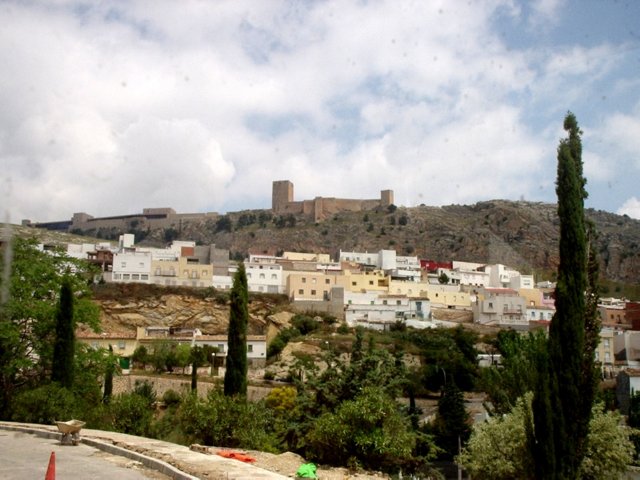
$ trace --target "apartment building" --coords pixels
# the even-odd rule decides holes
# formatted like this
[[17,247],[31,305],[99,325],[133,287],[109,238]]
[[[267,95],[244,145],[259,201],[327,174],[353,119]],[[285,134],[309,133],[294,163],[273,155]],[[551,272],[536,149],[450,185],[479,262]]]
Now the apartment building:
[[134,282],[143,283],[150,283],[152,256],[150,252],[132,251],[125,251],[114,254],[112,272],[112,281],[126,283]]
[[517,291],[509,288],[484,288],[479,291],[475,302],[471,305],[474,316],[474,322],[486,325],[493,325],[518,329],[528,329],[528,320],[526,316],[526,308],[525,299],[519,295]]

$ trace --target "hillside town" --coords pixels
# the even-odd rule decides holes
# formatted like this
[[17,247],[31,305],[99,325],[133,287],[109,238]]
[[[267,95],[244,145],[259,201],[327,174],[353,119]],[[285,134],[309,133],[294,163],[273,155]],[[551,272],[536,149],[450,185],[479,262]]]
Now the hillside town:
[[[284,252],[280,255],[251,254],[243,261],[250,292],[286,295],[299,310],[331,314],[351,327],[359,326],[379,330],[389,330],[399,322],[408,327],[419,329],[455,326],[433,311],[464,311],[473,316],[473,324],[523,331],[547,329],[555,311],[553,294],[555,285],[547,280],[539,281],[506,265],[455,261],[438,261],[398,255],[394,249],[375,252],[339,252],[338,258],[331,258],[329,254],[308,252]],[[103,282],[134,283],[229,290],[238,263],[229,259],[229,252],[214,245],[203,246],[191,241],[173,241],[166,249],[135,245],[134,234],[123,234],[116,245],[106,242],[95,244],[68,244],[66,249],[69,256],[99,265]],[[601,365],[603,377],[608,379],[620,371],[640,367],[640,303],[614,298],[601,298],[599,308],[603,327],[600,334],[601,341],[595,357]],[[152,327],[128,334],[114,341],[122,346],[120,354],[126,357],[133,352],[132,338],[143,344],[164,333]],[[226,339],[191,331],[171,333],[175,341],[192,341],[194,345],[214,345],[224,352]],[[248,339],[248,356],[254,365],[265,365],[267,336],[256,336]],[[110,340],[85,333],[86,341]],[[627,377],[633,378],[634,370],[628,370]],[[124,348],[126,339],[130,345]]]

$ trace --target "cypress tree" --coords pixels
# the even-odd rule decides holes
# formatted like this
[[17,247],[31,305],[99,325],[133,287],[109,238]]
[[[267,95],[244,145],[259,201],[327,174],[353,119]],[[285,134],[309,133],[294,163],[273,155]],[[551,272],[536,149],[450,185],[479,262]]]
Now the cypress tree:
[[59,382],[62,387],[71,388],[74,380],[74,366],[75,338],[73,314],[73,293],[70,278],[65,278],[62,283],[60,291],[60,299],[56,314],[56,319],[55,338],[53,355],[51,380],[55,382]]
[[555,299],[556,312],[551,322],[548,343],[548,355],[541,355],[541,373],[533,404],[534,426],[533,450],[538,478],[561,479],[576,479],[582,462],[596,383],[593,353],[596,346],[599,327],[593,302],[597,297],[595,286],[597,272],[591,268],[596,261],[594,252],[588,248],[587,229],[584,213],[584,200],[587,196],[581,158],[581,133],[576,118],[572,113],[568,113],[563,123],[569,137],[561,140],[558,149],[558,161],[556,191],[558,198],[558,212],[560,223],[559,263]]
[[247,389],[247,347],[246,343],[248,320],[248,284],[244,265],[241,261],[234,276],[232,289],[230,295],[230,314],[228,334],[228,350],[226,362],[226,370],[224,380],[224,396],[246,395]]
[[109,352],[108,363],[106,367],[104,383],[103,404],[109,404],[113,391],[113,378],[115,367],[114,363],[115,359],[113,353],[113,349],[111,345],[109,345]]

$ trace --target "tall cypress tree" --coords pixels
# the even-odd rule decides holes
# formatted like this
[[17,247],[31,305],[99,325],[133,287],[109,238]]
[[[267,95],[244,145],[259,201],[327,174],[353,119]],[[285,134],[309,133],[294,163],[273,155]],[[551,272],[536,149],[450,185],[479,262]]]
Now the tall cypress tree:
[[56,315],[56,322],[55,337],[51,377],[52,381],[58,382],[64,387],[71,388],[74,380],[74,366],[75,338],[73,312],[73,293],[70,278],[65,278],[62,283],[60,291],[60,297]]
[[551,322],[548,344],[548,355],[541,355],[540,364],[541,372],[533,404],[534,421],[533,450],[535,459],[537,478],[562,479],[577,479],[584,452],[595,388],[593,351],[597,342],[598,325],[594,313],[590,284],[596,280],[587,274],[588,267],[595,258],[588,248],[587,229],[584,213],[584,200],[587,196],[581,158],[581,133],[576,118],[572,113],[568,113],[563,123],[569,137],[561,140],[558,149],[558,161],[556,191],[558,198],[558,212],[560,223],[559,263],[555,299],[556,312]]
[[246,343],[248,320],[248,284],[244,265],[241,261],[234,276],[232,289],[230,295],[230,316],[228,334],[228,351],[226,361],[226,370],[224,380],[224,392],[225,396],[246,395],[247,391],[247,347]]
[[113,377],[115,369],[115,359],[113,353],[113,349],[111,345],[109,345],[108,361],[105,372],[104,383],[103,404],[109,404],[110,402],[113,391]]

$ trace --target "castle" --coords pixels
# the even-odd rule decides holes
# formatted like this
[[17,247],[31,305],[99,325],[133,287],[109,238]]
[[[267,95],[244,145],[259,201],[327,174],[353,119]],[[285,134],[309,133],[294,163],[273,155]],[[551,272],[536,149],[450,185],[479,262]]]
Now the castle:
[[[136,227],[140,229],[167,228],[175,228],[180,229],[183,221],[218,218],[219,214],[215,212],[203,213],[177,213],[171,208],[144,208],[142,213],[96,218],[84,212],[74,213],[71,220],[37,223],[33,223],[29,220],[22,220],[23,225],[46,229],[71,232],[75,230],[84,231],[96,231],[100,229],[115,229],[123,231]],[[321,221],[340,211],[361,211],[372,210],[378,207],[387,207],[393,204],[394,200],[393,190],[382,190],[379,199],[345,199],[321,197],[317,197],[312,200],[293,201],[293,183],[288,180],[273,181],[272,210],[274,214],[303,214],[312,216],[316,222]]]
[[272,200],[272,209],[275,214],[301,214],[312,215],[315,221],[321,221],[332,215],[341,211],[361,211],[372,210],[378,207],[388,207],[394,203],[394,195],[392,190],[382,190],[379,199],[346,199],[321,197],[317,197],[311,200],[294,201],[293,183],[288,180],[273,181]]

